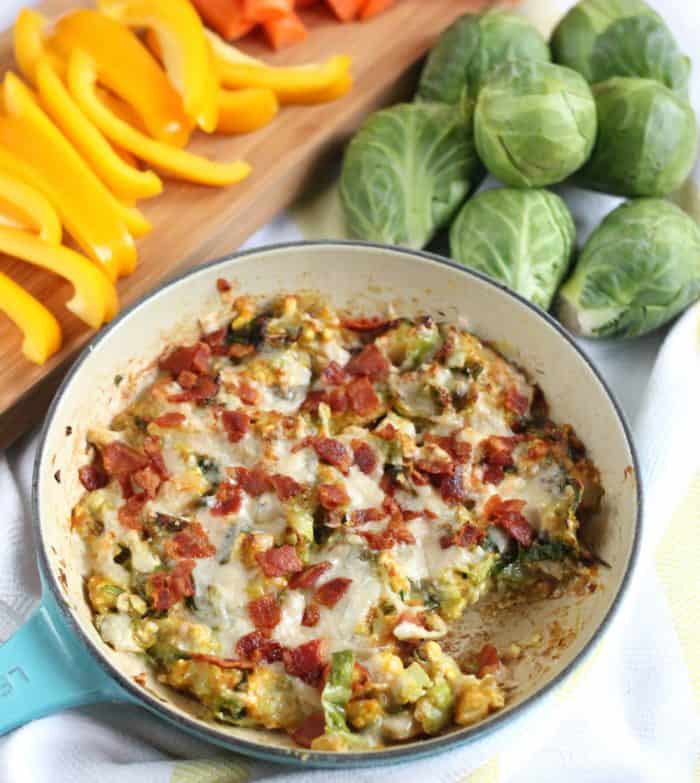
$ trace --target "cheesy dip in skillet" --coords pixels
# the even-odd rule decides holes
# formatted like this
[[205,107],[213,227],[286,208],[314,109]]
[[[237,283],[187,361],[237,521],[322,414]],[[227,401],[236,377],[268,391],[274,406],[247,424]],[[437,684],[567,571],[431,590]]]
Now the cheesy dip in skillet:
[[443,651],[442,641],[465,609],[489,593],[508,601],[539,601],[574,585],[591,585],[595,573],[592,557],[578,541],[579,522],[597,509],[602,494],[597,473],[571,427],[550,422],[542,395],[515,366],[463,328],[430,318],[353,317],[308,294],[287,295],[261,307],[220,280],[221,310],[202,319],[200,340],[168,348],[159,358],[152,382],[108,428],[89,431],[92,459],[78,471],[87,492],[75,508],[72,523],[85,542],[89,568],[86,590],[103,641],[119,650],[143,654],[162,681],[198,700],[213,721],[287,731],[297,744],[315,749],[350,750],[378,747],[473,724],[504,706],[508,671],[495,647],[488,644],[458,660]]

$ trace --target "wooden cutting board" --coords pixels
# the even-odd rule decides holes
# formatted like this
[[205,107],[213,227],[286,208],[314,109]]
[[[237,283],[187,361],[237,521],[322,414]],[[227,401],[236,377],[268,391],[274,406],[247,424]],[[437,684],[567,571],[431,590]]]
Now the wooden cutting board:
[[[168,180],[162,195],[139,204],[153,225],[153,233],[138,241],[139,265],[135,273],[117,284],[123,308],[175,272],[235,250],[245,239],[291,203],[324,163],[337,155],[352,132],[372,110],[409,96],[415,79],[416,65],[440,33],[461,13],[479,10],[490,0],[400,0],[394,8],[368,22],[341,26],[323,11],[309,11],[304,17],[312,32],[304,43],[273,56],[263,42],[247,42],[243,48],[276,64],[293,64],[321,60],[338,52],[352,55],[355,88],[340,101],[312,107],[285,107],[269,126],[246,136],[215,137],[199,135],[189,148],[220,160],[245,159],[253,166],[253,174],[243,183],[223,189],[211,189]],[[69,297],[70,287],[55,276],[0,255],[0,268],[46,304],[60,320],[64,336],[63,349],[41,368],[25,360],[20,351],[21,338],[17,329],[0,313],[0,449],[40,421],[63,373],[84,343],[94,334],[62,306]],[[45,0],[38,9],[53,18],[75,7],[94,4],[83,0]],[[0,71],[13,67],[10,31],[0,35]]]

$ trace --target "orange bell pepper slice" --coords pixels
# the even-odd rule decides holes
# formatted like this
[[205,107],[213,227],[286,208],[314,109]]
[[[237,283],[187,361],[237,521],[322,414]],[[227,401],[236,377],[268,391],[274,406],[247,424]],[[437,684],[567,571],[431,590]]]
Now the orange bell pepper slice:
[[56,245],[60,244],[62,236],[62,230],[60,221],[55,209],[42,193],[26,184],[22,180],[0,171],[0,215],[8,219],[9,224],[18,227],[26,227],[36,230],[38,237],[48,244]]
[[143,120],[150,135],[159,140],[178,147],[184,146],[189,139],[192,125],[185,112],[178,92],[174,89],[167,76],[142,43],[129,29],[113,19],[92,9],[84,9],[71,12],[57,21],[53,35],[49,39],[49,44],[67,61],[73,49],[80,47],[93,58],[97,66],[100,83],[133,107]]
[[69,63],[68,79],[71,92],[85,114],[112,142],[131,152],[139,158],[174,176],[204,185],[221,186],[235,183],[245,178],[251,171],[250,166],[242,161],[223,163],[209,160],[182,150],[170,147],[145,136],[115,115],[100,100],[96,92],[96,68],[90,57],[80,50],[74,50]]
[[0,308],[16,325],[23,333],[22,351],[27,359],[41,366],[60,349],[62,342],[62,335],[59,323],[49,310],[23,288],[6,275],[0,272]]
[[181,96],[186,114],[208,133],[216,128],[217,116],[216,91],[212,84],[216,79],[216,72],[211,67],[211,61],[203,26],[200,18],[188,0],[99,0],[98,6],[103,13],[129,27],[152,29],[158,38],[162,51],[166,71],[172,83]]
[[57,274],[71,283],[74,288],[74,295],[66,304],[67,308],[91,327],[96,329],[114,317],[118,311],[118,301],[116,291],[113,285],[102,271],[85,257],[76,252],[65,247],[48,245],[40,239],[22,230],[0,226],[0,252],[25,261]]
[[270,90],[257,88],[250,88],[238,90],[229,90],[221,89],[219,95],[219,118],[217,128],[217,133],[228,134],[241,134],[251,132],[269,123],[277,115],[279,106],[275,93]]
[[152,197],[163,191],[161,179],[152,171],[142,171],[124,162],[98,129],[85,117],[59,75],[55,57],[43,56],[34,69],[39,96],[44,108],[52,119],[109,189],[122,199],[133,200]]
[[38,189],[52,203],[66,228],[88,255],[103,266],[112,281],[120,274],[127,274],[133,271],[136,261],[135,245],[122,218],[122,211],[127,209],[117,201],[37,104],[30,90],[10,71],[3,82],[3,94],[7,115],[0,117],[0,168]]

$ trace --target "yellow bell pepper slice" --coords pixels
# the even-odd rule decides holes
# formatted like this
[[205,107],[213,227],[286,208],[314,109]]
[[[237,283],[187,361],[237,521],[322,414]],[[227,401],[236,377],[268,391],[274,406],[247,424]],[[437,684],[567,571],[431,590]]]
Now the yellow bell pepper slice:
[[179,147],[184,146],[188,141],[192,125],[183,108],[182,99],[154,58],[143,44],[129,29],[113,19],[92,9],[75,10],[59,19],[48,44],[67,61],[73,49],[79,47],[86,51],[96,62],[100,83],[132,106],[143,120],[150,135],[163,142]]
[[217,109],[214,87],[211,82],[216,80],[216,73],[211,66],[211,59],[201,19],[188,0],[99,0],[98,5],[101,11],[129,27],[152,29],[157,37],[163,53],[163,60],[167,74],[182,98],[186,114],[197,122],[200,128],[209,132],[215,130]]
[[231,90],[221,89],[219,95],[219,116],[216,131],[223,134],[238,134],[251,132],[268,124],[278,114],[279,106],[275,93],[268,89],[254,88]]
[[174,176],[202,184],[216,186],[233,184],[245,178],[251,171],[250,165],[242,161],[223,163],[209,160],[182,150],[170,147],[147,137],[113,114],[100,100],[96,92],[97,73],[94,63],[88,55],[79,50],[74,50],[69,63],[68,78],[70,90],[84,113],[112,142],[130,151],[139,158]]
[[126,274],[132,272],[136,262],[136,249],[120,213],[126,210],[105,187],[71,145],[38,106],[30,90],[12,73],[8,71],[3,84],[3,94],[7,116],[0,116],[0,150],[3,154],[1,168],[40,190],[56,209],[65,227],[89,256],[102,265],[112,281],[119,273]]
[[150,135],[146,126],[141,118],[131,105],[109,91],[97,86],[96,92],[101,102],[113,113],[122,120],[145,135]]
[[0,308],[17,326],[23,333],[22,351],[26,358],[38,365],[42,365],[61,348],[62,336],[59,323],[49,310],[23,288],[6,275],[0,272]]
[[40,13],[28,8],[24,8],[19,13],[13,29],[13,43],[15,60],[21,73],[30,83],[34,83],[35,77],[35,68],[36,64],[44,52],[44,40],[48,23],[46,18]]
[[61,244],[62,232],[61,224],[55,209],[42,193],[26,184],[21,180],[0,171],[0,213],[9,218],[18,227],[29,227],[36,230],[40,239],[49,244],[56,245]]
[[66,307],[78,317],[94,329],[99,328],[103,323],[112,319],[118,311],[118,302],[116,290],[105,274],[85,257],[74,251],[62,246],[51,246],[34,236],[22,230],[0,226],[0,251],[14,257],[48,270],[62,277],[71,283],[75,289],[73,297],[66,303]]
[[36,83],[40,99],[45,109],[54,122],[71,142],[106,186],[118,196],[129,200],[152,197],[162,192],[162,181],[153,171],[142,171],[127,164],[122,160],[102,134],[85,116],[75,102],[59,74],[56,60],[49,55],[44,55],[35,67]]

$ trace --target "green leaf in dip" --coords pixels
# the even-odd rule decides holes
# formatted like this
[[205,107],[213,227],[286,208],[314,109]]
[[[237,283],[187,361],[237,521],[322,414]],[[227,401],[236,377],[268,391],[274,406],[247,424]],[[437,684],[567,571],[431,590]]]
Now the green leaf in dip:
[[322,693],[321,700],[325,718],[325,725],[326,733],[348,732],[345,709],[352,693],[351,684],[355,660],[353,651],[346,650],[332,654],[331,669]]
[[673,35],[659,15],[641,0],[582,0],[570,10],[554,31],[551,42],[553,55],[556,62],[577,70],[592,84],[617,76],[637,76],[657,80],[682,96],[686,96],[690,71],[690,60],[681,53]]
[[686,101],[659,83],[650,79],[615,77],[592,87],[598,114],[598,137],[590,159],[578,175],[580,183],[593,189],[624,196],[665,196],[680,187],[692,169],[697,149],[697,125],[694,112]]
[[611,212],[589,238],[571,276],[559,293],[558,314],[566,326],[582,335],[592,337],[633,337],[647,333],[666,323],[700,296],[700,226],[677,206],[663,199],[645,198],[627,202]]
[[474,197],[463,206],[451,228],[450,239],[452,257],[462,264],[492,277],[541,307],[548,310],[559,285],[567,272],[574,247],[576,232],[571,214],[560,197],[546,190],[526,190],[502,188],[486,191]]
[[480,91],[475,110],[475,141],[479,156],[491,173],[504,183],[516,187],[538,187],[560,182],[582,166],[590,154],[596,136],[596,118],[595,103],[589,86],[580,74],[570,69],[553,64],[522,60],[504,63],[493,72]]
[[422,103],[418,104],[401,104],[374,114],[364,124],[349,144],[345,155],[340,182],[340,191],[348,232],[355,238],[422,249],[437,230],[448,222],[480,178],[481,169],[474,147],[470,121],[459,108],[440,104]]
[[465,14],[454,22],[442,35],[429,54],[420,79],[416,96],[417,100],[457,103],[465,93],[470,97],[475,98],[485,77],[498,65],[507,60],[526,59],[548,62],[551,58],[547,43],[537,29],[523,17],[503,11],[494,10],[481,15]]

